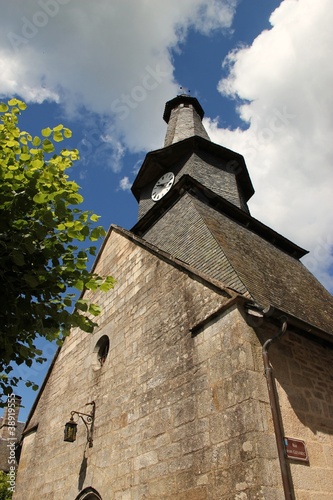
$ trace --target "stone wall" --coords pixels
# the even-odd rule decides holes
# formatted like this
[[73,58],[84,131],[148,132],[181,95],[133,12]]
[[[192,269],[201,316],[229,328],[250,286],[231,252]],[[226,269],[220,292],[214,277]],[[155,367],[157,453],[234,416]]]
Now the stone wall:
[[[296,333],[290,328],[281,340],[270,348],[269,353],[275,376],[285,436],[301,440],[305,442],[309,457],[309,462],[299,462],[289,459],[288,460],[297,500],[320,500],[333,498],[332,488],[333,466],[333,371],[332,367],[333,355],[332,346],[314,340],[302,333]],[[276,333],[276,329],[266,329],[258,332],[262,338],[271,337]]]
[[[197,445],[191,443],[190,434],[197,438],[197,433],[201,434],[201,422],[196,423],[196,398],[201,389],[201,376],[193,362],[195,343],[189,328],[231,300],[230,295],[146,250],[114,230],[97,265],[97,272],[104,274],[112,273],[118,279],[114,291],[100,296],[104,312],[100,319],[100,327],[93,336],[75,329],[65,343],[56,361],[29,425],[32,430],[24,445],[18,477],[16,498],[33,498],[37,495],[46,498],[73,499],[84,486],[93,485],[104,498],[128,498],[130,490],[133,498],[143,498],[146,494],[153,498],[159,498],[157,491],[164,487],[170,493],[186,491],[189,486],[181,486],[179,474],[193,468],[192,448],[196,451]],[[63,442],[63,426],[69,418],[71,410],[87,411],[85,404],[92,400],[96,401],[96,420],[93,448],[87,449],[84,455],[86,437],[84,426],[79,421],[78,440],[73,444]],[[102,368],[97,362],[95,347],[102,334],[110,337],[110,352]]]
[[[98,330],[92,336],[75,329],[63,346],[29,423],[30,433],[24,441],[15,499],[73,500],[87,485],[95,488],[105,500],[213,500],[247,499],[280,500],[284,499],[261,355],[261,344],[265,336],[276,333],[274,329],[254,329],[247,324],[233,294],[126,236],[125,232],[113,230],[96,267],[98,273],[115,275],[117,284],[114,290],[99,297],[104,309]],[[326,365],[321,362],[323,347],[308,345],[306,340],[292,334],[272,350],[272,363],[276,372],[287,436],[305,439],[309,444],[310,466],[292,464],[292,473],[300,500],[329,498],[327,486],[332,461],[332,381],[327,350]],[[63,442],[63,427],[72,410],[87,411],[85,404],[93,400],[97,403],[93,448],[87,448],[84,424],[79,421],[77,442]],[[102,367],[98,362],[95,347],[102,335],[109,335],[111,349]],[[309,496],[315,492],[321,492],[321,496]],[[303,399],[296,399],[301,391]]]

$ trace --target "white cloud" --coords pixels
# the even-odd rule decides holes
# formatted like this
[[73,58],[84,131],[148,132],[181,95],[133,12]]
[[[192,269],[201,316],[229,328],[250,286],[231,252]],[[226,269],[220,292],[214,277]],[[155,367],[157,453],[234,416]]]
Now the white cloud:
[[202,4],[198,10],[199,15],[195,17],[193,23],[195,28],[202,33],[208,35],[213,31],[222,27],[229,28],[232,24],[234,14],[237,4],[237,0],[230,0],[224,4],[217,0],[210,0],[211,1]]
[[333,127],[332,104],[333,67],[331,61],[333,11],[329,0],[284,0],[270,17],[272,28],[261,33],[250,46],[232,52],[225,63],[229,65],[229,75],[218,84],[222,94],[247,101],[239,107],[240,116],[249,125],[246,130],[232,130],[220,129],[216,120],[206,120],[207,129],[212,140],[244,154],[256,192],[250,205],[253,215],[312,252],[303,261],[327,287],[333,289],[333,281],[328,269],[333,265],[332,250],[333,204],[332,200],[333,174],[333,144],[332,137]]
[[110,169],[115,173],[121,172],[122,162],[126,152],[124,145],[112,133],[104,135],[101,129],[102,125],[98,124],[98,120],[97,117],[94,123],[84,129],[84,138],[78,143],[77,147],[80,153],[80,162],[85,166],[93,163]]
[[135,0],[101,0],[94,2],[87,0],[12,0],[8,2],[2,2],[0,24],[0,51],[2,80],[0,91],[1,95],[11,95],[15,92],[28,101],[42,102],[43,98],[63,103],[67,112],[75,115],[83,105],[88,111],[112,118],[118,139],[132,151],[151,149],[162,146],[164,129],[160,119],[164,102],[174,96],[179,89],[174,80],[170,49],[175,48],[191,26],[205,34],[217,28],[228,28],[232,22],[236,0],[181,0]]
[[132,189],[131,188],[132,184],[127,176],[126,176],[120,180],[119,185],[120,189],[124,191]]

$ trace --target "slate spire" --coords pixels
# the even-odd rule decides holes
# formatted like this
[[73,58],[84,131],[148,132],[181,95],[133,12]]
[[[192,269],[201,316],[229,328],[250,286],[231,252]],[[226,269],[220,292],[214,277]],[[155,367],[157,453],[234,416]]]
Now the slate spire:
[[199,136],[209,140],[210,139],[202,123],[204,112],[200,104],[197,99],[186,94],[182,94],[171,100],[166,103],[163,118],[168,125],[164,145],[165,147],[193,136]]

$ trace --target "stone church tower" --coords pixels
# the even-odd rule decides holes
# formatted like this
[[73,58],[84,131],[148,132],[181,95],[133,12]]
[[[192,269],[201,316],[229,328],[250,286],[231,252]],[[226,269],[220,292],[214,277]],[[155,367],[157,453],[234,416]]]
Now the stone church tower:
[[[160,500],[332,499],[333,455],[333,306],[332,297],[299,261],[306,251],[252,217],[246,204],[254,192],[243,156],[211,142],[202,124],[203,111],[196,98],[181,95],[166,103],[164,118],[168,125],[164,147],[147,155],[131,189],[139,204],[139,220],[130,232],[112,225],[95,264],[96,273],[115,276],[117,283],[115,289],[94,299],[103,306],[98,328],[93,335],[74,329],[56,356],[29,416],[23,436],[15,499],[74,500]],[[64,443],[64,424],[69,421],[66,439]]]

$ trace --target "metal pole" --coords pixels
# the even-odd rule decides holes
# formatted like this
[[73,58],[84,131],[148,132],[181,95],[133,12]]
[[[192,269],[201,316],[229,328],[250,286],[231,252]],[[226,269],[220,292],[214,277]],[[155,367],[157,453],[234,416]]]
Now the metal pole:
[[269,358],[268,351],[269,347],[281,337],[285,332],[287,328],[287,322],[284,320],[280,330],[276,336],[268,340],[263,344],[262,353],[265,370],[265,375],[267,383],[269,397],[276,440],[283,485],[285,498],[287,500],[294,500],[293,487],[286,459],[283,432],[281,422],[281,418],[276,387],[272,369]]

